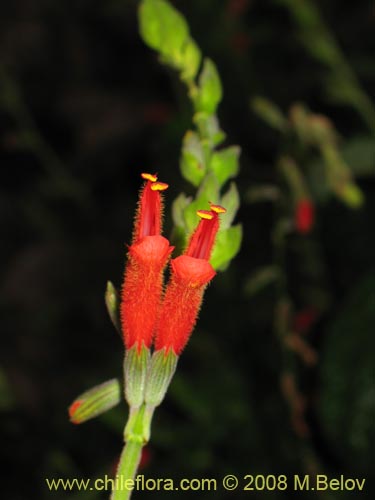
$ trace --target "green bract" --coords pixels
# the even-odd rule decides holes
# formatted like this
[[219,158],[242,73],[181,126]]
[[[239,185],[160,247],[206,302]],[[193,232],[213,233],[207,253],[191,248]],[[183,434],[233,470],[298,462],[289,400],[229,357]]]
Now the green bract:
[[105,301],[108,313],[113,324],[120,335],[121,335],[121,327],[119,307],[120,300],[119,299],[118,293],[112,282],[108,281],[106,290],[105,295]]
[[69,408],[69,415],[72,422],[78,424],[82,423],[103,413],[117,405],[120,401],[120,385],[117,379],[111,379],[111,380],[96,386],[85,392],[76,398]]

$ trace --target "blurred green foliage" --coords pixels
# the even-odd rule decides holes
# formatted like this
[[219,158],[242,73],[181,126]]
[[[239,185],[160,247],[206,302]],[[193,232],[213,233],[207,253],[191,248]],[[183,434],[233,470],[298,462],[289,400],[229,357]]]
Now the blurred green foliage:
[[[169,183],[167,207],[174,198],[173,219],[181,228],[193,223],[193,212],[187,202],[204,180],[198,167],[208,152],[227,154],[237,188],[228,178],[219,198],[232,212],[222,220],[228,232],[242,223],[242,250],[209,287],[196,331],[182,357],[169,395],[155,417],[149,460],[141,472],[150,477],[221,477],[226,474],[303,474],[318,470],[330,476],[367,477],[363,499],[374,497],[374,251],[375,247],[374,122],[373,101],[375,82],[373,2],[247,0],[173,2],[188,22],[175,31],[187,37],[173,65],[166,45],[159,61],[138,35],[138,1],[126,0],[62,2],[17,0],[0,6],[0,147],[1,305],[0,398],[2,495],[12,500],[66,498],[67,492],[48,492],[44,477],[99,477],[113,472],[121,447],[121,434],[127,411],[124,404],[77,429],[69,423],[67,407],[78,392],[112,377],[121,377],[123,346],[108,319],[103,297],[108,278],[120,286],[126,247],[130,239],[140,171],[158,171],[160,179]],[[280,172],[279,159],[287,157],[295,162],[316,210],[315,226],[307,236],[294,232],[290,186]],[[344,162],[344,179],[359,188],[364,201],[353,211],[327,181],[327,161]],[[296,117],[326,117],[334,134],[333,149],[323,151],[315,134],[296,133]],[[211,94],[194,101],[203,63],[214,80],[216,72],[206,58],[214,62],[222,84]],[[205,169],[205,188],[211,197],[221,187],[216,175]],[[236,149],[221,149],[225,139],[241,146],[241,169],[237,172]],[[344,500],[354,497],[351,492],[327,492],[322,498]],[[71,498],[91,499],[107,498],[107,494],[72,492]],[[268,123],[248,105],[259,95],[256,110],[268,108]],[[290,492],[268,492],[267,499],[289,499]],[[238,237],[225,232],[227,249]],[[169,232],[173,226],[168,208],[164,214]],[[299,494],[303,498],[319,498],[314,491]],[[235,498],[220,489],[216,498]],[[199,498],[212,498],[212,492],[199,492]],[[206,114],[221,101],[215,116]],[[144,492],[142,498],[155,498],[155,492]],[[169,498],[172,494],[159,492],[158,499]],[[194,102],[205,108],[194,114]],[[236,499],[249,497],[237,490]],[[198,498],[192,491],[183,498]]]

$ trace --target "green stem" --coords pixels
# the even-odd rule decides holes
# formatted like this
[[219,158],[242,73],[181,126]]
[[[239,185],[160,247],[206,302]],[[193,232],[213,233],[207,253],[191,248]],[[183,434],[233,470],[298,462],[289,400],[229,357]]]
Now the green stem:
[[111,496],[111,500],[130,500],[134,483],[128,480],[134,480],[137,472],[141,457],[144,442],[137,440],[129,440],[124,447],[120,459],[117,471],[115,484],[120,485],[119,489],[113,489]]
[[126,443],[121,454],[120,460],[118,465],[115,484],[119,488],[114,488],[111,495],[110,500],[130,500],[134,486],[134,482],[140,461],[143,447],[147,441],[144,430],[144,421],[145,405],[138,408],[131,408],[128,421],[125,430],[125,439]]
[[115,487],[112,492],[110,500],[129,500],[133,491],[137,472],[141,457],[143,447],[148,441],[150,437],[150,432],[152,419],[155,407],[151,405],[142,404],[140,407],[130,407],[129,417],[124,431],[125,443],[124,447],[122,451],[117,470],[115,481]]

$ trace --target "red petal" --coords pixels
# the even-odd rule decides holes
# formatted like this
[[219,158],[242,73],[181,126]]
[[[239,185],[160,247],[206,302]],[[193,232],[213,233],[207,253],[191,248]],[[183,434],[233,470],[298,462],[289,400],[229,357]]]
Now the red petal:
[[212,266],[207,260],[191,257],[186,255],[182,255],[171,261],[171,265],[173,272],[176,276],[176,278],[186,283],[187,286],[198,287],[207,284],[216,274]]

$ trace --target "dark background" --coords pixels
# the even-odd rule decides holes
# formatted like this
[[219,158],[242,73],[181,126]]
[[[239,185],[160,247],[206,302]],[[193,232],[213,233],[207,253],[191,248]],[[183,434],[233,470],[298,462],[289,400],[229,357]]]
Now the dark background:
[[[108,497],[94,492],[48,492],[45,477],[99,477],[113,472],[119,453],[126,414],[125,403],[102,417],[77,427],[69,423],[66,409],[75,396],[91,386],[121,374],[123,347],[107,317],[103,297],[107,279],[121,285],[125,253],[125,242],[129,242],[141,171],[159,172],[160,179],[169,183],[166,213],[167,234],[171,229],[170,206],[177,193],[191,189],[180,177],[178,161],[182,136],[191,124],[191,107],[175,74],[163,66],[139,38],[135,1],[123,0],[93,1],[15,0],[0,6],[0,267],[1,347],[0,351],[1,493],[8,500],[76,498],[89,499]],[[243,248],[226,272],[219,275],[208,289],[197,329],[181,360],[171,390],[155,417],[149,459],[142,472],[148,477],[222,477],[226,474],[305,474],[317,471],[335,477],[367,478],[365,493],[332,492],[306,494],[306,498],[371,498],[374,457],[375,359],[374,176],[369,173],[357,179],[367,199],[363,208],[354,212],[332,197],[317,206],[317,220],[312,235],[292,237],[284,272],[290,277],[288,290],[297,312],[311,309],[304,289],[314,283],[327,299],[308,333],[307,342],[318,352],[318,364],[308,368],[296,358],[292,371],[300,395],[293,412],[279,385],[283,375],[282,348],[274,332],[275,293],[269,288],[249,298],[245,287],[255,270],[271,261],[273,251],[271,233],[276,214],[271,204],[246,204],[246,191],[261,182],[277,183],[274,165],[280,137],[253,113],[248,100],[259,93],[276,102],[285,112],[297,100],[330,117],[341,136],[342,144],[371,135],[365,121],[352,106],[333,102],[323,85],[325,68],[304,48],[289,11],[276,1],[198,1],[174,3],[184,14],[202,51],[216,62],[223,81],[224,97],[218,114],[229,143],[239,144],[243,151],[238,185],[243,202],[237,218],[244,226]],[[336,38],[365,93],[375,95],[375,13],[373,1],[315,1],[332,35]],[[233,492],[217,491],[216,498],[288,498],[293,492]],[[213,493],[145,493],[134,494],[134,498],[212,498]]]

